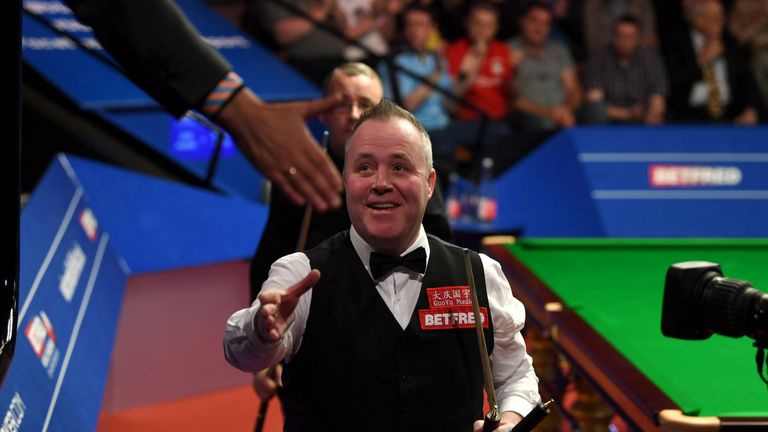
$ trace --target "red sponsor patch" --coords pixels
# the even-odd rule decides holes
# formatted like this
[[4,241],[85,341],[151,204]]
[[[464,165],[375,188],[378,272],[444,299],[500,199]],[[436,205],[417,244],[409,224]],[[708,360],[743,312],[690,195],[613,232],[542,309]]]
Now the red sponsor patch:
[[[464,328],[466,329],[475,327],[475,321],[474,314],[471,307],[459,307],[450,309],[423,309],[419,310],[420,325],[422,330],[439,330],[459,328]],[[488,315],[487,308],[481,306],[480,311],[482,318],[482,328],[488,328]]]
[[440,309],[460,307],[471,307],[472,305],[470,290],[468,286],[450,286],[448,287],[444,287],[426,288],[427,296],[430,309]]

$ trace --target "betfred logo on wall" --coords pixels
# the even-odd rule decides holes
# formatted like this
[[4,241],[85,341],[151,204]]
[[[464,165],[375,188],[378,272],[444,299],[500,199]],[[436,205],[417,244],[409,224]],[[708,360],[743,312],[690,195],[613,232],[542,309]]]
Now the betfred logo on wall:
[[719,186],[736,186],[740,184],[743,178],[741,168],[730,166],[703,166],[681,165],[659,165],[655,164],[649,166],[649,178],[650,186],[658,188],[669,187],[696,187]]

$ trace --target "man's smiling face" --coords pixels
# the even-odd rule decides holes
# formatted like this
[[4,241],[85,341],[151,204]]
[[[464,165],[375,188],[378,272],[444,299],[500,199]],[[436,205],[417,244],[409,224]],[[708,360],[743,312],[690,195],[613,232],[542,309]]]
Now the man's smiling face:
[[348,143],[344,172],[347,205],[351,221],[357,232],[377,251],[397,255],[403,252],[417,238],[427,202],[432,195],[435,179],[435,171],[428,167],[421,134],[414,125],[403,118],[374,119],[364,122],[352,135]]

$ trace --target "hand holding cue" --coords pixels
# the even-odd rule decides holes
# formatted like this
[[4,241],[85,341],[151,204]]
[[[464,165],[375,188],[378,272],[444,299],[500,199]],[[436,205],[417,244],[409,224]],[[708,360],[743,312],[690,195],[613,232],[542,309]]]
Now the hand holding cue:
[[511,432],[531,432],[550,412],[549,408],[555,400],[551,399],[543,404],[537,404],[530,413],[523,418],[519,423],[512,428]]
[[484,419],[483,428],[483,432],[492,432],[500,425],[501,417],[498,408],[487,349],[485,338],[482,328],[482,321],[472,268],[469,252],[469,249],[464,248],[465,267],[471,295],[475,327],[483,371],[486,392],[490,409]]

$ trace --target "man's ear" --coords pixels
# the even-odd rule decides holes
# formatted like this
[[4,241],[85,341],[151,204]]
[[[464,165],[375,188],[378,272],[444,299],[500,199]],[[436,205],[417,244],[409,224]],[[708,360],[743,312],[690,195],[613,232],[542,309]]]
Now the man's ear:
[[434,191],[435,184],[436,180],[436,172],[434,168],[430,171],[428,178],[428,199],[431,198]]

